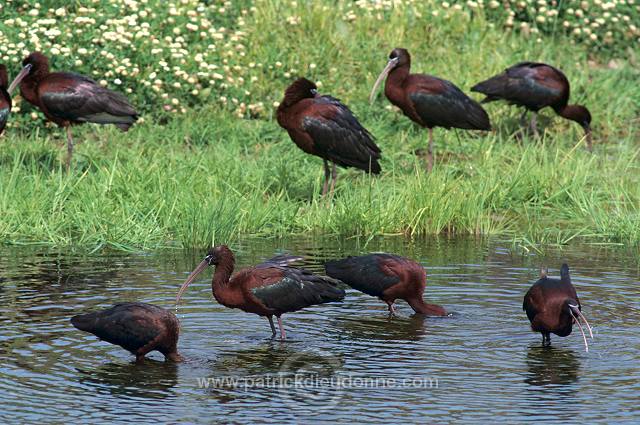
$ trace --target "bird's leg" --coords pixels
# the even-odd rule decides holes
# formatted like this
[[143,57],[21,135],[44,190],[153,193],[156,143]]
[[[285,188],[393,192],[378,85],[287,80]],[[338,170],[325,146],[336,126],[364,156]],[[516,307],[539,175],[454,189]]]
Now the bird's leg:
[[526,128],[526,118],[528,110],[526,109],[524,109],[524,111],[522,115],[521,114],[520,122],[520,126],[522,129]]
[[145,355],[143,354],[140,354],[136,355],[136,363],[139,364],[140,364],[144,362]]
[[427,157],[427,172],[431,172],[434,163],[433,150],[433,132],[432,128],[428,128],[429,134],[428,148]]
[[325,159],[324,158],[324,163],[325,177],[323,185],[322,194],[323,198],[325,196],[328,188],[328,185],[330,177],[330,171],[327,160]]
[[332,163],[332,178],[330,190],[330,195],[333,196],[335,185],[337,178],[337,167],[335,163]]
[[530,128],[535,138],[539,138],[539,134],[537,128],[537,112],[533,112],[530,124]]
[[543,347],[549,346],[551,345],[550,334],[551,333],[547,333],[543,332],[542,335],[542,343]]
[[395,316],[395,306],[393,301],[387,301],[388,307],[389,312],[390,316]]
[[283,325],[282,320],[280,316],[277,316],[277,319],[280,331],[281,340],[285,340],[286,338],[286,334]]
[[272,316],[267,316],[272,332],[272,337],[273,339],[276,335],[276,330],[275,325],[274,325]]
[[67,148],[66,169],[67,173],[69,173],[70,169],[73,152],[73,142],[70,125],[68,125],[67,127],[66,125],[67,143]]

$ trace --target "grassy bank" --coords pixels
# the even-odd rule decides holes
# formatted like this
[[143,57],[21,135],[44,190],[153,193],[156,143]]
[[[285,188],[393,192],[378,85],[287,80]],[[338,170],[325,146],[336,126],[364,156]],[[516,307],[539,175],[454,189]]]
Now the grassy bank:
[[[242,235],[274,236],[315,233],[348,235],[465,233],[470,234],[507,234],[524,243],[564,243],[576,237],[633,244],[640,243],[639,127],[640,100],[639,73],[633,57],[610,61],[562,38],[529,38],[493,28],[481,18],[452,10],[433,16],[427,6],[407,5],[389,9],[356,10],[352,19],[346,2],[330,8],[318,2],[310,6],[257,1],[255,11],[243,16],[242,54],[227,58],[247,84],[204,87],[184,113],[167,111],[162,104],[140,101],[146,119],[125,135],[111,128],[85,126],[73,129],[79,144],[72,175],[63,173],[63,132],[44,128],[28,110],[0,140],[0,240],[6,243],[36,243],[147,248],[162,246],[201,246],[212,241],[224,242]],[[566,72],[572,84],[572,101],[588,105],[594,118],[594,155],[585,152],[580,127],[546,112],[539,121],[546,129],[543,140],[515,140],[519,111],[500,103],[486,106],[496,130],[488,135],[436,130],[436,166],[433,173],[425,174],[423,161],[412,152],[425,147],[426,135],[380,97],[372,107],[367,104],[367,93],[392,47],[403,45],[414,54],[414,70],[447,77],[466,91],[472,84],[522,59],[552,62]],[[322,175],[320,159],[303,154],[273,120],[273,103],[296,74],[321,81],[321,92],[331,93],[349,104],[383,149],[383,173],[374,179],[355,171],[341,170],[335,197],[329,202],[319,197]],[[136,91],[135,78],[124,83]],[[88,73],[88,64],[75,69]]]

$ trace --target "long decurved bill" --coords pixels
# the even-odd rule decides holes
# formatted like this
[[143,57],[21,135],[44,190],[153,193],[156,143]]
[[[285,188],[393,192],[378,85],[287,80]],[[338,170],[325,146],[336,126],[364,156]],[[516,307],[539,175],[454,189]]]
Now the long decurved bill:
[[585,133],[587,148],[591,153],[592,151],[592,132],[590,127],[586,127],[585,129]]
[[589,332],[591,339],[593,339],[592,329],[587,320],[580,310],[577,305],[570,305],[570,313],[573,318],[573,320],[577,323],[581,333],[582,334],[586,352],[589,352],[586,336],[583,329],[580,319],[582,319]]
[[10,95],[20,83],[29,73],[32,67],[32,65],[30,64],[26,64],[21,70],[11,83],[7,91]]
[[196,279],[198,275],[208,267],[209,263],[209,258],[207,257],[198,265],[188,277],[182,285],[176,297],[176,306],[178,305],[181,297],[191,283]]
[[375,83],[371,92],[369,100],[371,105],[372,104],[376,96],[378,88],[382,82],[388,75],[391,70],[395,67],[398,62],[398,58],[390,59],[385,67],[378,77]]

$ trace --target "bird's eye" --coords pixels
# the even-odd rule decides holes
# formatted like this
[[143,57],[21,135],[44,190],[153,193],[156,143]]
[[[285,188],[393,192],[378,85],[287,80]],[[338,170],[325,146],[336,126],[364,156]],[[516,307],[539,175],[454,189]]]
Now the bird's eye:
[[205,259],[207,262],[207,263],[211,265],[214,259],[214,255],[212,254],[210,254],[206,256]]
[[312,95],[316,95],[317,93],[317,89],[311,89],[310,91]]

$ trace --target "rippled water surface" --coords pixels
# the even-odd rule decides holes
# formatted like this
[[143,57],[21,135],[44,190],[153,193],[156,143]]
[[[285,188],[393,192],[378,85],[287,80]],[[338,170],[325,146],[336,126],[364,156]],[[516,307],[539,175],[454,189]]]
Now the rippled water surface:
[[[177,314],[181,321],[180,351],[189,360],[180,364],[164,363],[158,352],[142,364],[135,364],[130,353],[74,329],[69,322],[71,315],[123,301],[144,301],[173,309],[177,288],[205,253],[176,251],[142,254],[115,253],[83,254],[28,248],[0,248],[0,423],[129,421],[135,423],[174,422],[279,423],[292,422],[353,423],[357,422],[416,423],[458,421],[481,422],[561,421],[574,423],[640,421],[640,336],[638,330],[640,298],[638,261],[627,253],[577,246],[539,256],[512,254],[509,244],[496,241],[452,240],[439,239],[416,242],[393,238],[369,242],[321,240],[250,240],[235,247],[238,268],[252,265],[283,251],[306,255],[307,267],[318,271],[324,259],[373,251],[392,252],[418,259],[428,270],[427,301],[445,306],[453,315],[446,318],[425,318],[414,314],[405,302],[398,302],[398,317],[389,319],[384,302],[349,289],[344,303],[318,306],[283,316],[289,340],[271,340],[268,322],[258,316],[222,307],[212,300],[209,270],[186,293]],[[562,261],[568,261],[584,311],[594,328],[594,340],[587,354],[578,331],[565,339],[552,335],[552,347],[541,348],[541,336],[530,331],[521,300],[544,262],[555,277]]]

